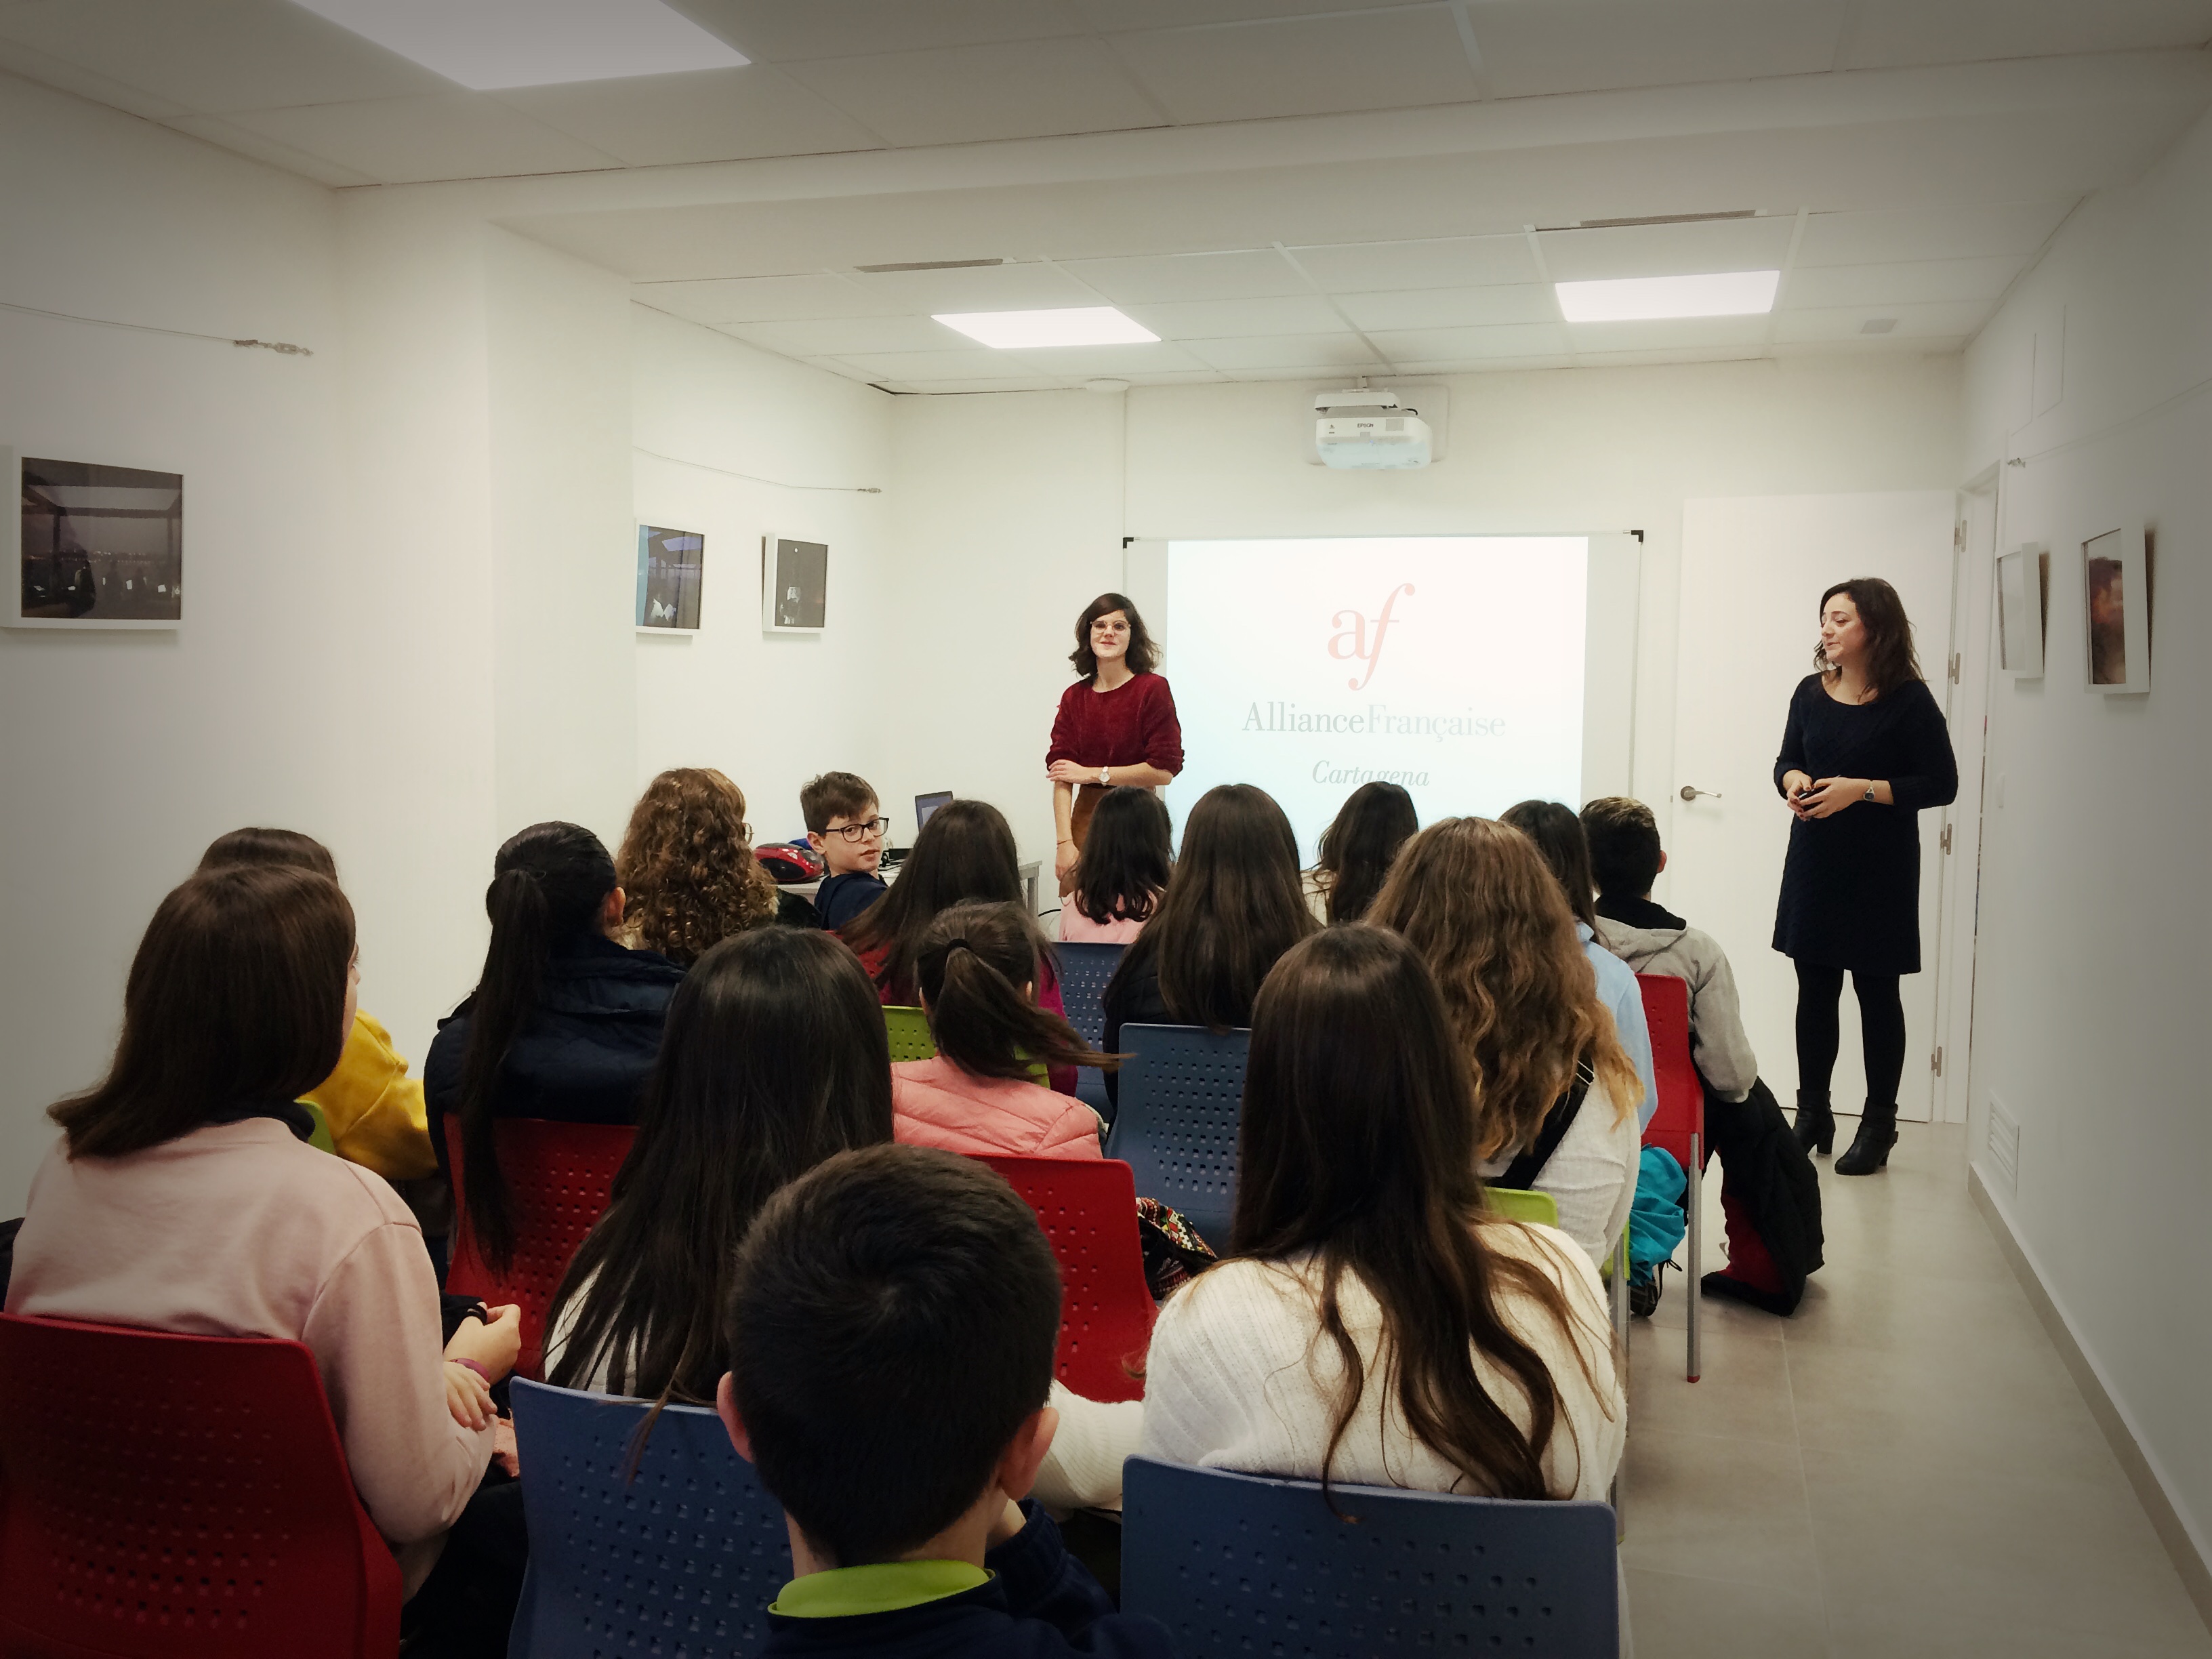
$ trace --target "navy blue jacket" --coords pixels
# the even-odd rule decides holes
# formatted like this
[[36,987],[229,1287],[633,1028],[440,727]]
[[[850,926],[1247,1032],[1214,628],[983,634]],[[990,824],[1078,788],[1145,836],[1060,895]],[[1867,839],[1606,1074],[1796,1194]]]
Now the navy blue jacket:
[[886,883],[870,872],[856,871],[826,877],[818,885],[813,902],[822,927],[833,931],[842,927],[873,904],[888,890]]
[[1066,1553],[1055,1524],[1032,1501],[1023,1505],[1029,1519],[1021,1533],[987,1553],[984,1565],[996,1575],[992,1581],[957,1595],[904,1609],[835,1618],[796,1618],[769,1613],[769,1636],[763,1651],[768,1659],[1055,1659],[1080,1654],[1092,1659],[1170,1659],[1173,1651],[1164,1628],[1149,1617],[1119,1613],[1088,1568]]

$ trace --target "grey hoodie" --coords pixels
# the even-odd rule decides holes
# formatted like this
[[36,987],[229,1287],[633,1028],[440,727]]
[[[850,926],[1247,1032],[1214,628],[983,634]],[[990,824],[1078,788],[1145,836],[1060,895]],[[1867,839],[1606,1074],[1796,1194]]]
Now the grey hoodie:
[[[1712,936],[1687,925],[1634,926],[1601,915],[1598,922],[1598,939],[1636,972],[1683,978],[1688,984],[1692,1058],[1699,1073],[1716,1093],[1734,1103],[1744,1099],[1759,1077],[1756,1057],[1742,1025],[1737,988],[1725,952]],[[1671,924],[1680,921],[1647,902],[1636,908],[1650,917],[1655,913]]]

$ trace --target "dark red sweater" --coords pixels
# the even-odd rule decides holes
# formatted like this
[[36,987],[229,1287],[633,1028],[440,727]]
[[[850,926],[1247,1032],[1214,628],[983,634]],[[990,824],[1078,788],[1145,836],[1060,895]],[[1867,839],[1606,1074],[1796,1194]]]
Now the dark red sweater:
[[1087,682],[1078,682],[1063,692],[1053,728],[1045,764],[1066,758],[1091,769],[1147,763],[1173,775],[1182,771],[1184,763],[1181,729],[1168,682],[1156,672],[1136,675],[1110,692],[1096,692]]

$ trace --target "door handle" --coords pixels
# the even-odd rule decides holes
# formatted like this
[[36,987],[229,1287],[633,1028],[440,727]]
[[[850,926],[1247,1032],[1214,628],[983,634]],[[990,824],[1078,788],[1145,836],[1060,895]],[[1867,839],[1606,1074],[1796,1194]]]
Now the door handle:
[[1685,802],[1692,802],[1699,798],[1722,799],[1722,792],[1704,791],[1686,784],[1679,790],[1679,798]]

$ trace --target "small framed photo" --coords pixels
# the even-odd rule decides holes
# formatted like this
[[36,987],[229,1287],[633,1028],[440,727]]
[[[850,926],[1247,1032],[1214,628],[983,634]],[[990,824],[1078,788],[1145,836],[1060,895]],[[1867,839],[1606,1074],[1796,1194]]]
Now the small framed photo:
[[2045,671],[2049,567],[2048,550],[2032,544],[2000,556],[1997,562],[1997,592],[2000,667],[2006,672],[2021,678],[2041,678]]
[[641,629],[695,631],[700,628],[704,534],[699,532],[641,524],[637,528],[635,624]]
[[2148,692],[2150,686],[2151,596],[2142,526],[2133,520],[2082,544],[2088,690],[2107,695]]
[[[16,605],[0,622],[9,627],[89,629],[176,629],[182,623],[182,475],[125,467],[24,456],[20,460],[21,514],[4,521],[19,577]],[[15,452],[0,450],[0,466],[18,472]]]
[[763,537],[763,628],[769,633],[820,632],[826,626],[827,544],[770,534]]

